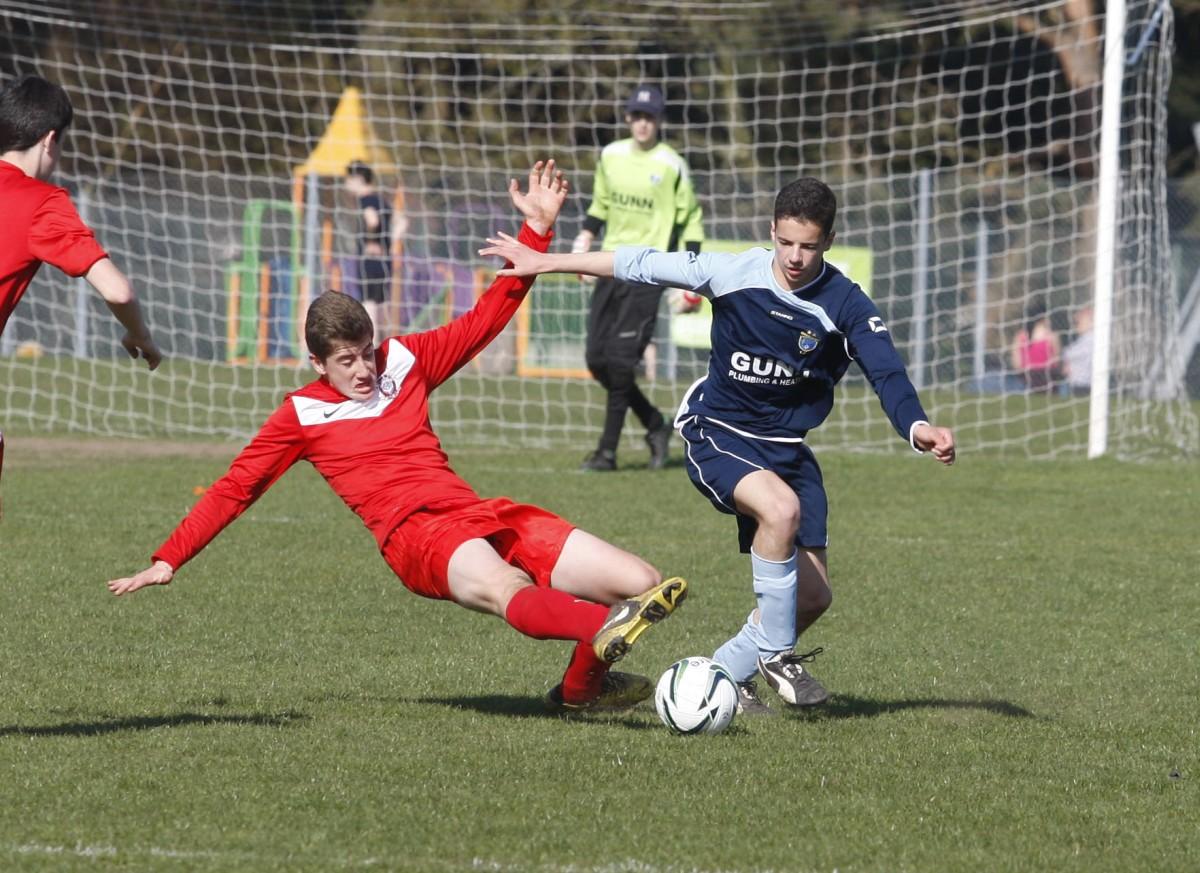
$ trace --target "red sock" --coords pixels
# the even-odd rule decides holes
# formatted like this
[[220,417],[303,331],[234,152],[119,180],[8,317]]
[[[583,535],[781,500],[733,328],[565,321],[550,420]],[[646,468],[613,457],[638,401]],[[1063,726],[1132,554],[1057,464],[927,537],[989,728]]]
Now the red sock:
[[562,699],[569,703],[580,703],[593,699],[600,693],[603,678],[610,666],[597,657],[589,642],[579,642],[576,647],[562,681]]
[[609,607],[577,598],[559,590],[528,585],[511,598],[506,610],[505,619],[513,628],[530,637],[537,639],[573,640],[589,644],[607,618]]

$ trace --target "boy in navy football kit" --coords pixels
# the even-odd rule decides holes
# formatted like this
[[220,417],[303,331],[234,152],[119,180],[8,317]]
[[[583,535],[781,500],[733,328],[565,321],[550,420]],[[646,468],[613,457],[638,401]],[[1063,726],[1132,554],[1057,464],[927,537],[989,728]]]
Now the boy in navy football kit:
[[711,299],[713,312],[709,372],[686,393],[675,422],[685,445],[688,472],[695,486],[720,510],[737,516],[740,549],[750,553],[756,605],[737,634],[717,649],[713,658],[725,665],[739,682],[741,712],[770,712],[758,696],[753,677],[758,673],[792,706],[823,704],[829,695],[803,665],[821,650],[798,655],[793,649],[798,637],[828,609],[832,599],[827,570],[826,497],[819,466],[803,438],[830,414],[836,386],[853,360],[864,371],[891,423],[916,451],[929,452],[944,465],[954,463],[955,443],[951,430],[930,424],[879,311],[864,291],[823,258],[833,241],[836,199],[826,184],[809,177],[788,184],[777,195],[771,231],[774,249],[755,249],[739,254],[665,253],[645,248],[625,247],[612,252],[553,255],[534,251],[503,234],[480,253],[503,256],[514,264],[500,275],[527,276],[550,272],[582,273],[683,288]]
[[[549,511],[503,499],[482,499],[453,471],[429,420],[429,395],[500,333],[527,294],[533,281],[501,277],[491,284],[471,311],[435,330],[389,338],[376,349],[372,324],[362,305],[344,294],[326,291],[308,310],[304,334],[318,378],[288,395],[251,441],[153,555],[149,569],[107,583],[112,594],[125,595],[147,586],[168,584],[179,570],[298,461],[307,460],[372,531],[384,560],[412,592],[497,616],[528,637],[576,642],[563,680],[548,693],[547,702],[556,711],[628,707],[648,697],[654,688],[647,677],[608,671],[649,626],[667,617],[687,595],[684,579],[662,580],[657,570],[642,559],[581,530]],[[525,195],[511,182],[509,194],[526,219],[518,238],[543,251],[550,245],[552,227],[568,187],[552,161],[534,165]]]

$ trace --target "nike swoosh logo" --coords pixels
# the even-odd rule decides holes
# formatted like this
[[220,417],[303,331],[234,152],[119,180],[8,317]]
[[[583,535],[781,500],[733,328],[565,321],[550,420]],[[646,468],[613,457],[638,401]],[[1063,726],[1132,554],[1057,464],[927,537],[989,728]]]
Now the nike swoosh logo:
[[334,415],[337,411],[336,407],[335,409],[328,412],[323,412],[323,418],[328,419]]
[[636,611],[636,606],[627,603],[619,614],[613,618],[612,623],[616,624],[624,621]]

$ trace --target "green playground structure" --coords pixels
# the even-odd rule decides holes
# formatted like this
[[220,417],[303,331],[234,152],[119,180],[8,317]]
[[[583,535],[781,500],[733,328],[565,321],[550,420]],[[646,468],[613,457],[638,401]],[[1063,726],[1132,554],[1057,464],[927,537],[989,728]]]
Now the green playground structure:
[[[301,264],[301,236],[299,208],[290,201],[255,199],[247,203],[243,220],[243,241],[241,258],[231,263],[226,272],[227,309],[227,335],[226,358],[230,363],[295,360],[301,356],[301,330],[303,311],[304,269]],[[289,244],[285,252],[264,252],[263,239],[264,221],[270,213],[286,213]]]

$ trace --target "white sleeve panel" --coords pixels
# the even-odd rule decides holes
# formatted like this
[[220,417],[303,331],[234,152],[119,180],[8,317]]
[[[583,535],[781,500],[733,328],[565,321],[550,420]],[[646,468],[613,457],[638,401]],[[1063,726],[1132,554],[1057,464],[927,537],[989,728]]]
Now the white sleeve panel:
[[621,281],[681,288],[693,291],[707,297],[712,297],[710,286],[713,274],[726,256],[712,253],[673,252],[665,253],[649,248],[628,246],[616,248],[614,263],[614,277]]

